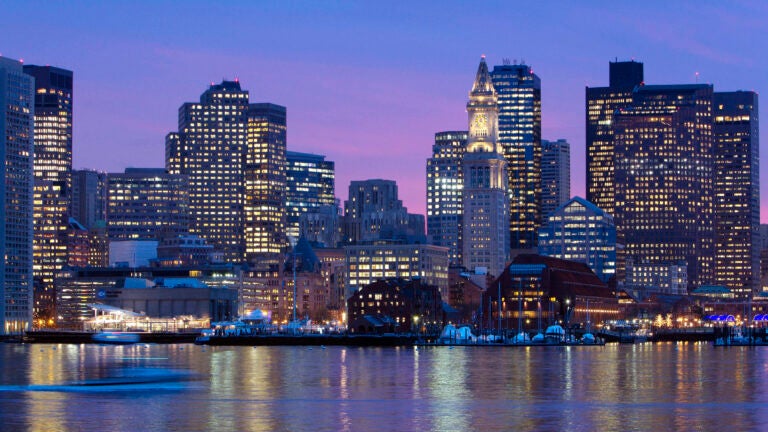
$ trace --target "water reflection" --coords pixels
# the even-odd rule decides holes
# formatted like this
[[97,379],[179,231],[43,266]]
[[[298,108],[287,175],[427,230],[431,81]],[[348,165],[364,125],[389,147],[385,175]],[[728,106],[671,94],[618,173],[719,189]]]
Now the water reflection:
[[[421,430],[645,430],[654,429],[707,430],[717,429],[764,430],[768,422],[762,408],[767,401],[768,350],[760,347],[715,348],[708,344],[668,344],[624,346],[578,347],[481,348],[475,347],[393,348],[221,347],[205,349],[188,345],[121,346],[0,344],[0,417],[4,430],[69,430],[86,429],[131,430]],[[35,386],[51,386],[112,377],[122,370],[190,370],[202,379],[173,388],[95,393],[78,391],[33,391]]]

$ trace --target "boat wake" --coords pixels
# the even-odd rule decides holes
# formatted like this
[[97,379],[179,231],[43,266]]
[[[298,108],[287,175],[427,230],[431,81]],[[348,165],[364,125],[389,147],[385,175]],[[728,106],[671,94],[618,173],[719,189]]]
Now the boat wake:
[[123,392],[170,391],[175,391],[191,389],[198,376],[188,371],[151,368],[128,368],[120,370],[117,375],[108,377],[79,381],[68,382],[59,384],[41,385],[8,385],[0,386],[0,392],[63,392],[86,393]]

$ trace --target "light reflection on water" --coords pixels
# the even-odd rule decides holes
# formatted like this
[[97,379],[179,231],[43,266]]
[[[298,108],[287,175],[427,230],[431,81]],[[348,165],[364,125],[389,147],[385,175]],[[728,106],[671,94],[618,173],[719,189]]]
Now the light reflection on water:
[[[0,344],[0,423],[4,430],[327,430],[331,431],[388,430],[464,431],[469,430],[713,430],[764,430],[768,425],[763,406],[767,401],[768,348],[715,348],[707,344],[673,344],[669,343],[596,347],[530,347],[526,348],[474,347],[393,348],[297,347],[200,347],[188,345],[117,346],[79,345],[30,345]],[[146,390],[139,387],[109,391],[33,391],[29,386],[54,386],[108,377],[130,368],[189,370],[200,379]]]

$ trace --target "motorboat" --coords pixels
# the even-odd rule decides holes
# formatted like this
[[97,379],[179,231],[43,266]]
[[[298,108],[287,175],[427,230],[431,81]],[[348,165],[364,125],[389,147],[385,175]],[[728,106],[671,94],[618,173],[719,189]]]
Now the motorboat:
[[134,344],[140,341],[139,335],[134,333],[110,332],[102,332],[100,333],[94,334],[92,338],[94,342],[102,344],[123,345]]

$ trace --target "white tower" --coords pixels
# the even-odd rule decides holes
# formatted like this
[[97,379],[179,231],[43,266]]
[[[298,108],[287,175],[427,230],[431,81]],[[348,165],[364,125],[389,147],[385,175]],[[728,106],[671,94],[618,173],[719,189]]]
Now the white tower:
[[498,113],[497,98],[484,56],[481,60],[467,106],[469,122],[469,131],[463,163],[464,186],[463,195],[463,254],[464,266],[471,270],[483,266],[493,275],[500,275],[509,257],[510,238],[509,225],[509,213],[507,165],[498,142]]

